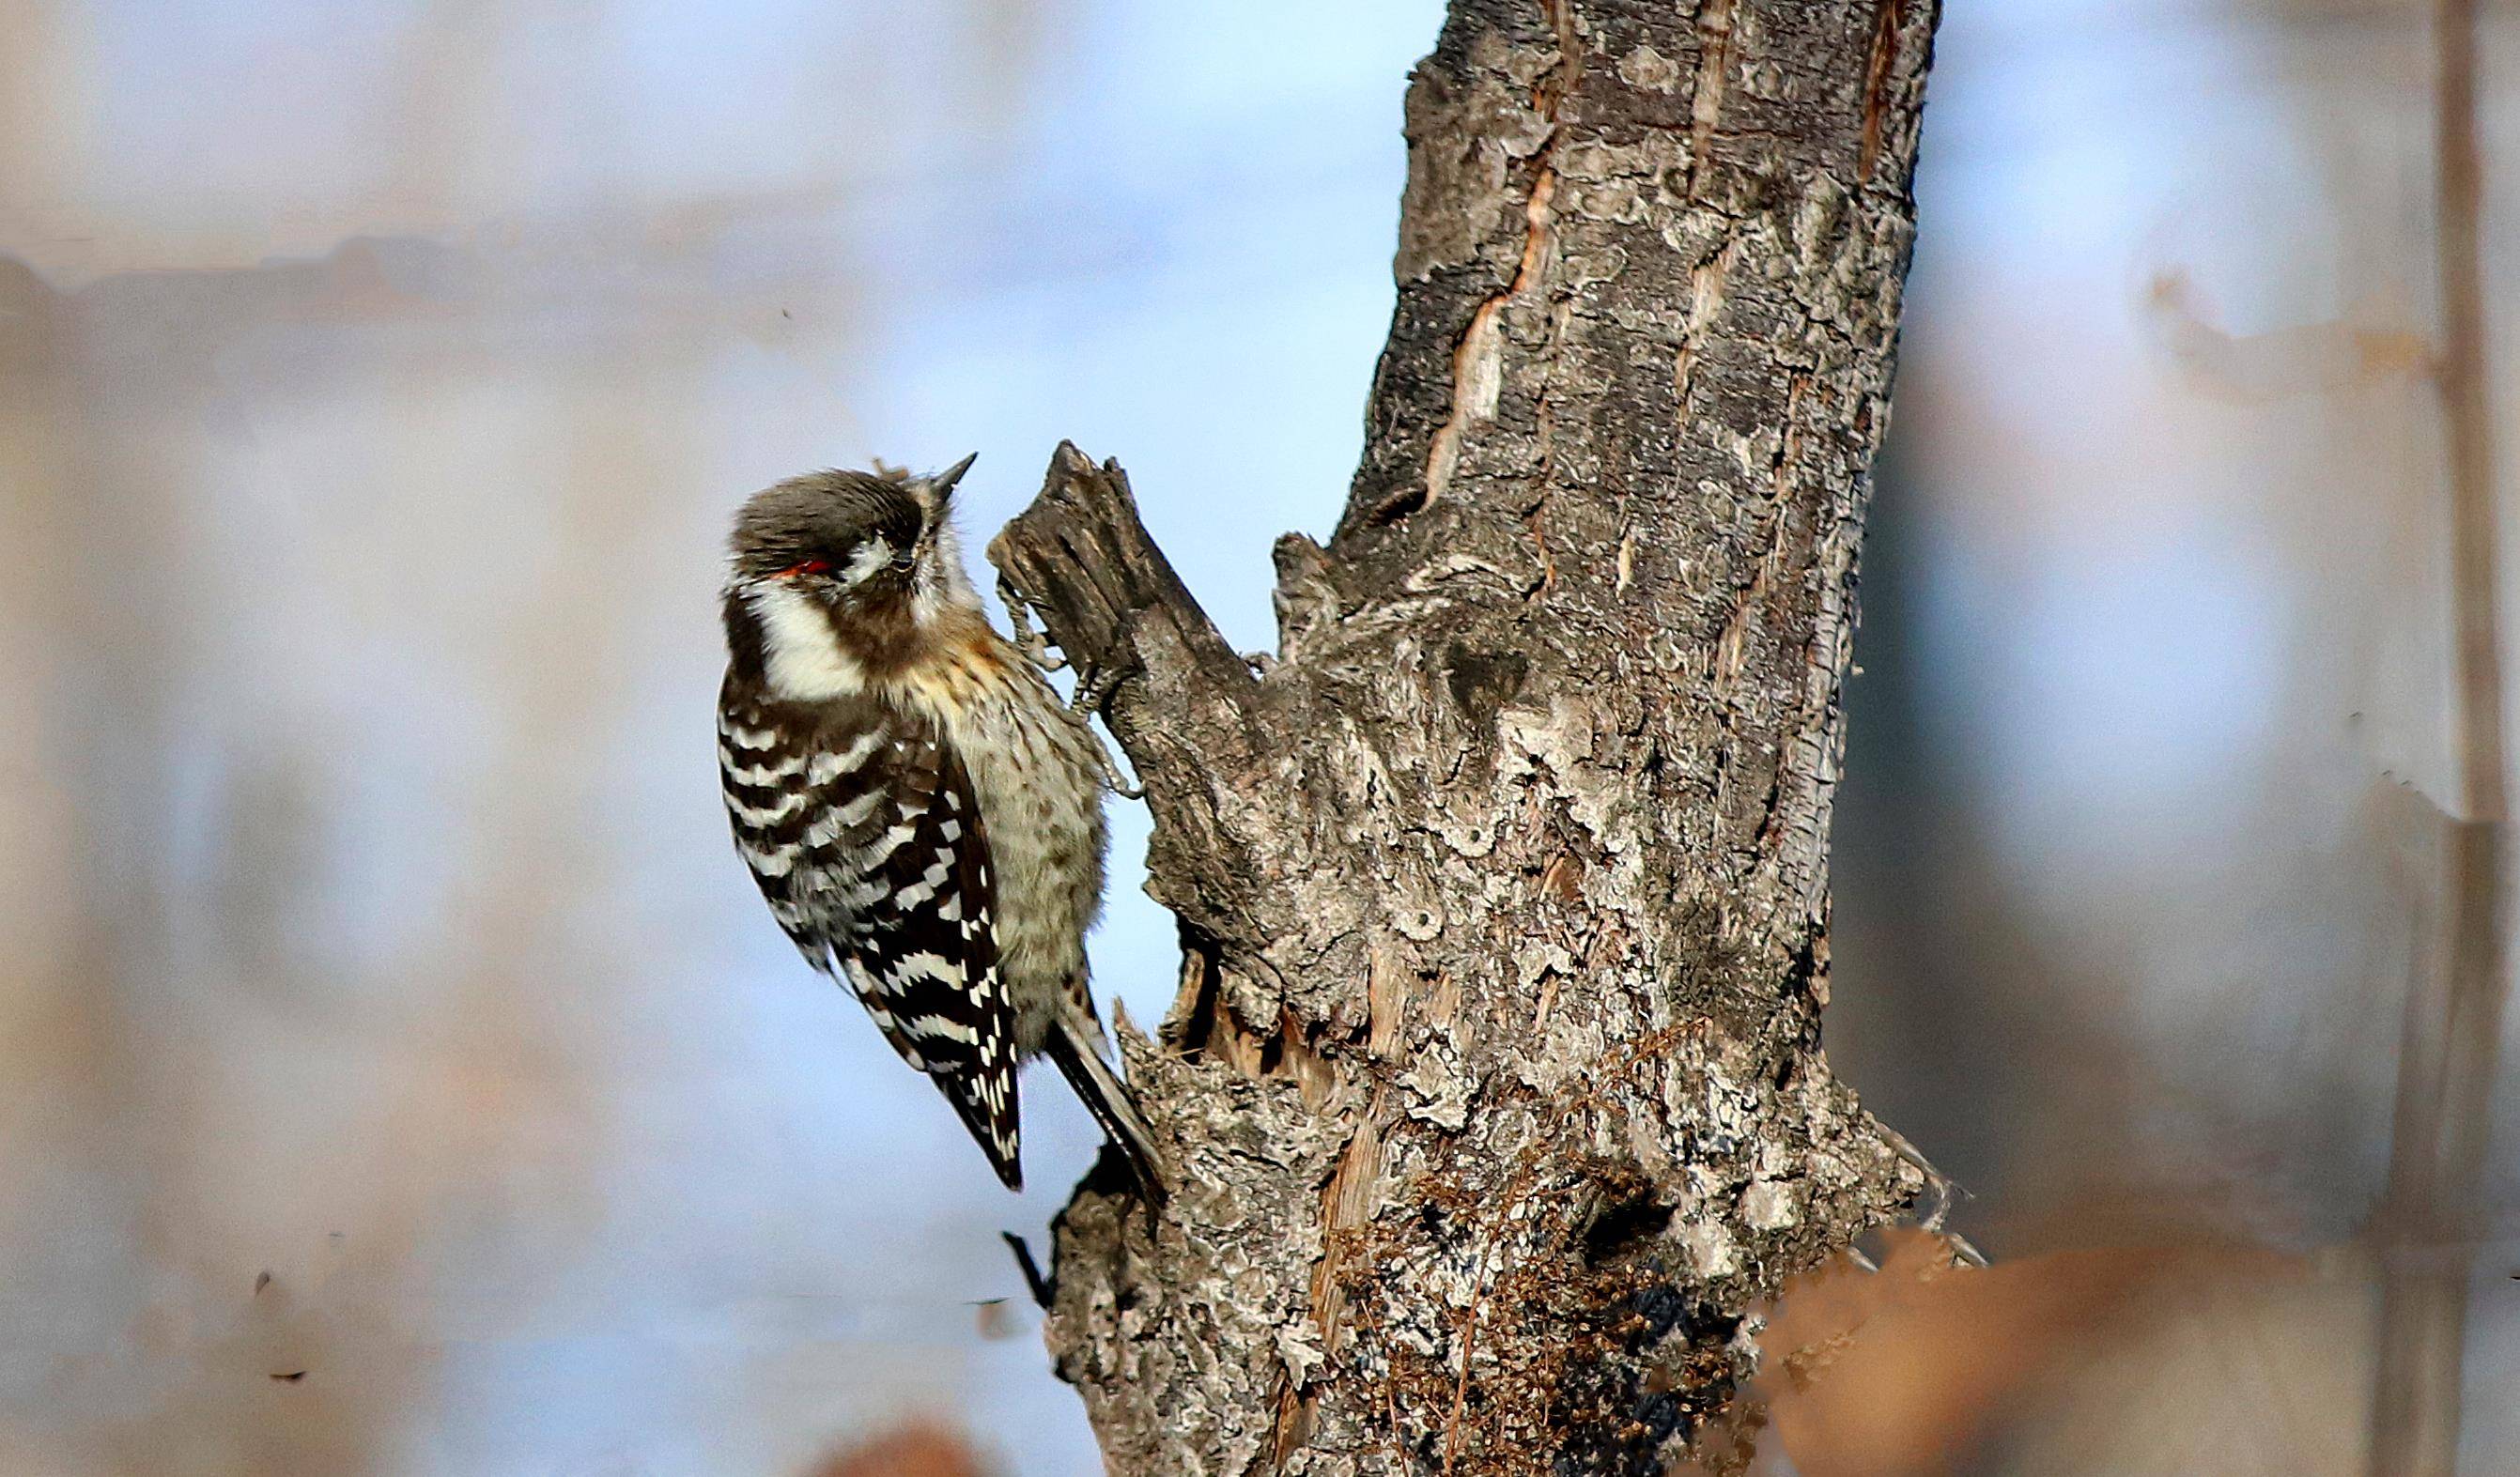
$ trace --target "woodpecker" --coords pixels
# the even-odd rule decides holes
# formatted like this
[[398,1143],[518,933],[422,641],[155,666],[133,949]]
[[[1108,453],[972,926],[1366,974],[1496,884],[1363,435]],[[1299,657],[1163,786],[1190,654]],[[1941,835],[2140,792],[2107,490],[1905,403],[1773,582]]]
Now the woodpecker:
[[1111,1066],[1089,990],[1084,935],[1100,913],[1106,838],[1101,799],[1109,761],[1097,737],[1056,694],[1033,660],[992,628],[968,576],[949,515],[952,493],[973,457],[936,475],[829,470],[786,480],[750,497],[736,517],[722,609],[730,657],[718,707],[719,763],[736,843],[778,922],[814,969],[847,984],[901,1058],[935,1082],[1008,1187],[1021,1187],[1017,1066],[1049,1054],[1152,1195],[1164,1186],[1149,1135]]

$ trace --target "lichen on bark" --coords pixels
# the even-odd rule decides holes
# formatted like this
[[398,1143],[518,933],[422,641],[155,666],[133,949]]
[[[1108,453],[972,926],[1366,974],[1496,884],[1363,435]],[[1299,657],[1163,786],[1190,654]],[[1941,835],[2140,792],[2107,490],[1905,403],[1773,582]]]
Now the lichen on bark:
[[1922,1178],[1828,1070],[1819,1040],[1828,982],[1826,842],[1868,470],[1883,429],[1913,209],[1910,187],[1934,10],[1930,0],[1710,0],[1691,6],[1459,0],[1409,91],[1398,306],[1368,410],[1368,449],[1328,546],[1291,534],[1277,547],[1280,650],[1255,664],[1229,649],[1146,535],[1120,469],[1061,446],[1040,498],[991,547],[1009,590],[1070,657],[1114,679],[1103,711],[1152,808],[1148,890],[1181,919],[1184,984],[1157,1041],[1123,1032],[1126,1065],[1182,1181],[1159,1218],[1092,1181],[1060,1217],[1049,1341],[1119,1473],[1653,1472],[1685,1455],[1725,1463],[1702,1435],[1734,1398],[1759,1300],[1916,1195]]

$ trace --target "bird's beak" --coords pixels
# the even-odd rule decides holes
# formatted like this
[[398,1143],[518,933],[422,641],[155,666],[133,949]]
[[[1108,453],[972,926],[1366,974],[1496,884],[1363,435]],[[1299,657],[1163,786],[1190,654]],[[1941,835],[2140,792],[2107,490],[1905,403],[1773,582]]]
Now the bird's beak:
[[936,508],[940,511],[945,507],[956,485],[976,459],[976,452],[966,457],[929,480]]

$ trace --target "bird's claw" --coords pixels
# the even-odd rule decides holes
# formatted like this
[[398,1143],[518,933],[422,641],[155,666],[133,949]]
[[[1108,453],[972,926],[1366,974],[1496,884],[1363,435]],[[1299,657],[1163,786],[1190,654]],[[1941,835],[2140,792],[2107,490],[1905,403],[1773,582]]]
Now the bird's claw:
[[[1117,762],[1097,735],[1096,750],[1102,770],[1102,781],[1109,790],[1123,799],[1140,800],[1146,796],[1144,786],[1131,783],[1122,773]],[[1079,722],[1085,721],[1080,713]]]
[[1087,664],[1078,668],[1078,678],[1075,693],[1069,704],[1071,711],[1088,715],[1100,712],[1124,674],[1124,668]]
[[[1101,667],[1089,664],[1078,668],[1078,682],[1067,711],[1071,719],[1092,733],[1091,718],[1102,709],[1126,669],[1116,667]],[[1127,781],[1107,746],[1097,733],[1095,737],[1095,750],[1101,765],[1102,780],[1107,788],[1124,799],[1144,799],[1145,789]]]
[[1052,653],[1046,632],[1034,624],[1030,603],[1002,576],[999,582],[999,593],[1013,631],[1012,646],[1028,660],[1043,673],[1054,673],[1069,666],[1065,656]]
[[1920,1228],[1944,1239],[1957,1263],[1982,1268],[1989,1264],[1984,1254],[1962,1234],[1947,1229],[1945,1223],[1956,1199],[1968,1193],[1931,1163],[1911,1141],[1882,1125],[1879,1130],[1892,1151],[1921,1173],[1931,1199],[1930,1207],[1916,1217]]
[[[997,587],[1013,632],[1012,646],[1045,675],[1073,667],[1078,675],[1075,692],[1065,710],[1071,719],[1092,734],[1091,717],[1101,709],[1124,674],[1124,668],[1072,663],[1062,654],[1053,654],[1046,631],[1034,624],[1031,604],[1002,576]],[[1128,782],[1099,734],[1095,734],[1095,749],[1104,784],[1123,799],[1144,799],[1145,789]]]

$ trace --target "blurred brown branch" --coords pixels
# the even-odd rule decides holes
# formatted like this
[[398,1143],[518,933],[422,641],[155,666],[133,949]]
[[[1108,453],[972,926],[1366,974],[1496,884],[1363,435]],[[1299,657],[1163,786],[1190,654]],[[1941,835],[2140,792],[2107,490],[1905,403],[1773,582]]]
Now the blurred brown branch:
[[2380,1477],[2452,1472],[2458,1446],[2472,1225],[2483,1168],[2504,999],[2505,746],[2499,646],[2498,553],[2480,247],[2482,181],[2477,124],[2477,0],[2441,0],[2436,17],[2437,270],[2442,326],[2435,380],[2441,400],[2451,499],[2456,733],[2462,814],[2452,820],[2444,890],[2451,911],[2448,968],[2416,968],[2407,1001],[2388,1191],[2372,1231],[2383,1259],[2382,1314],[2368,1470]]

